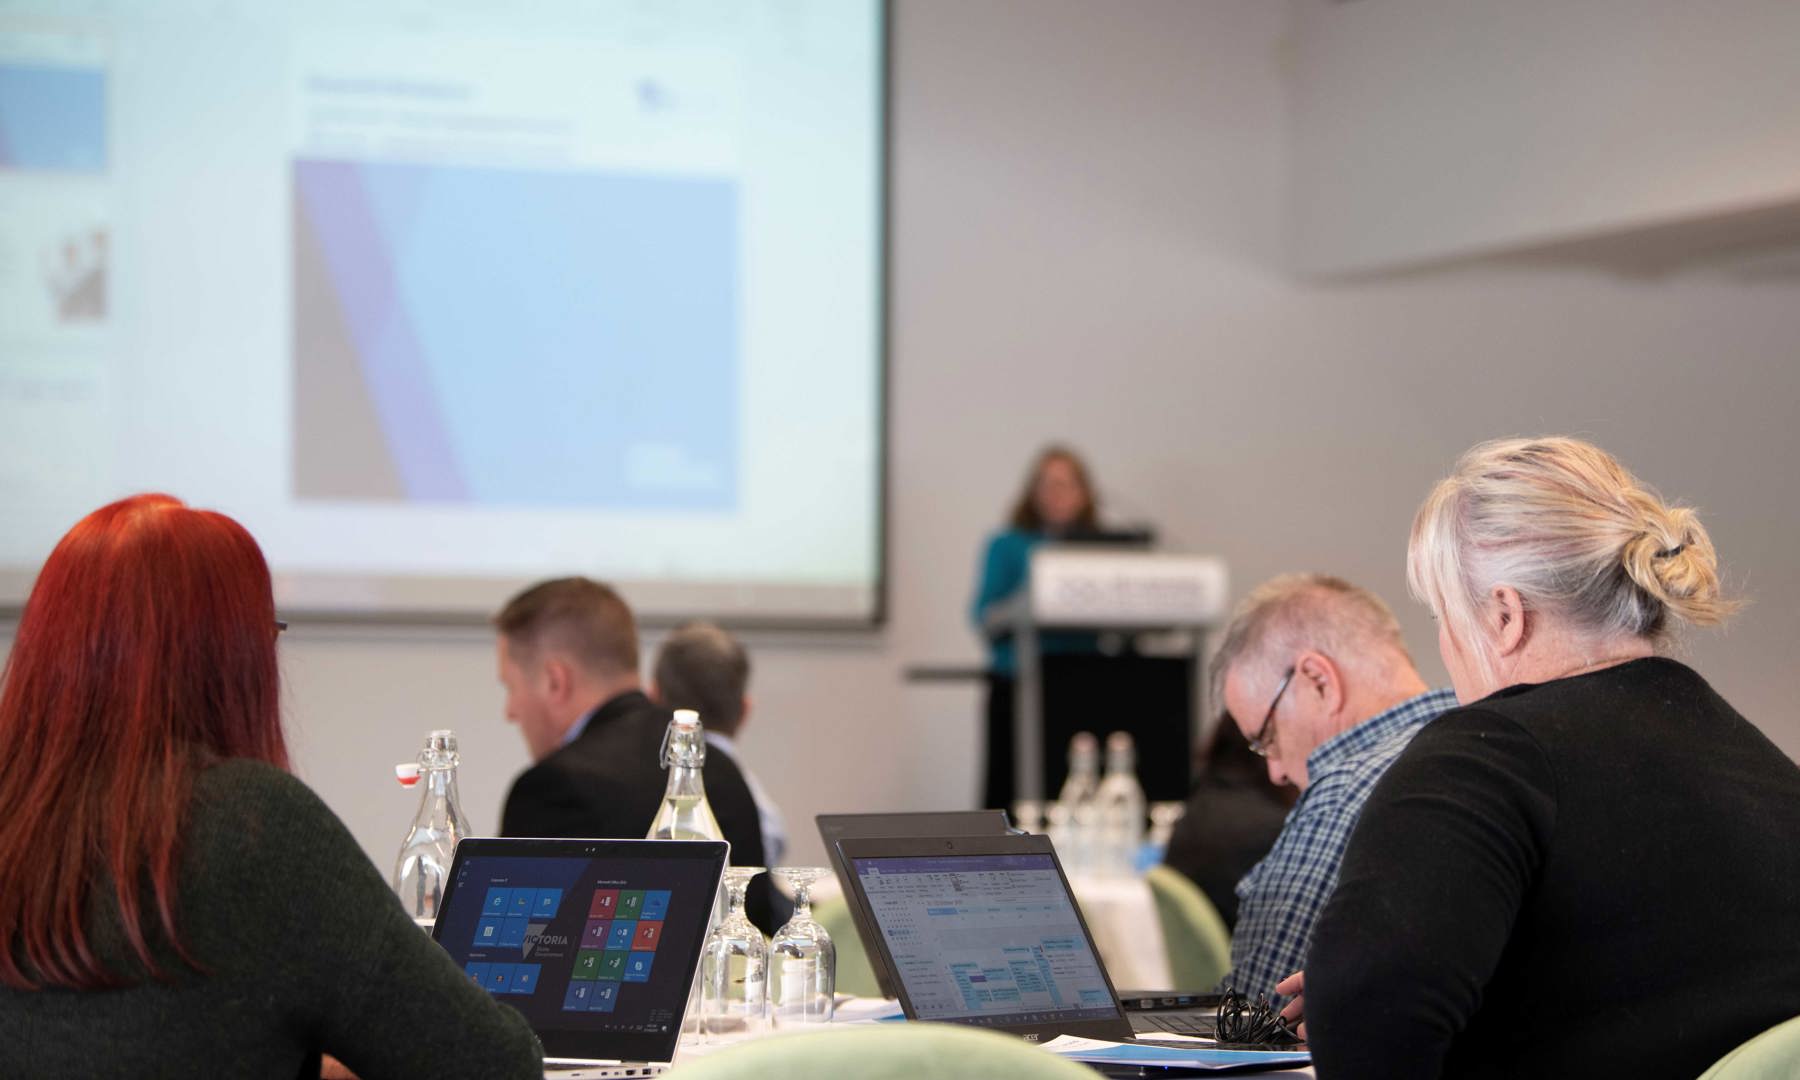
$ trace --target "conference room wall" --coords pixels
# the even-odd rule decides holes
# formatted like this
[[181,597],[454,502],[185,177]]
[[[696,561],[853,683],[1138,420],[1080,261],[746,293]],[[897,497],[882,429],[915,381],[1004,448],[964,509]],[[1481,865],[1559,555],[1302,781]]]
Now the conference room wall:
[[[1701,506],[1735,586],[1755,601],[1727,632],[1697,636],[1686,655],[1790,754],[1800,754],[1800,728],[1787,683],[1800,624],[1800,500],[1796,492],[1799,310],[1793,279],[1744,280],[1703,268],[1650,279],[1555,264],[1474,263],[1427,274],[1325,286],[1288,273],[1289,9],[1259,0],[1114,4],[1027,0],[901,2],[895,8],[889,623],[872,633],[754,635],[756,710],[742,752],[785,809],[802,860],[821,857],[811,814],[853,808],[927,809],[969,804],[975,790],[978,695],[971,687],[911,687],[900,678],[907,664],[979,658],[965,615],[980,543],[1016,490],[1027,457],[1043,440],[1066,437],[1090,455],[1114,517],[1153,520],[1171,546],[1225,556],[1238,590],[1289,568],[1340,572],[1388,596],[1428,677],[1442,679],[1432,622],[1405,594],[1402,563],[1408,523],[1427,487],[1476,439],[1511,433],[1570,430],[1597,438],[1672,496]],[[477,830],[491,829],[524,749],[501,715],[490,638],[482,630],[299,626],[282,641],[297,766],[385,869],[418,802],[392,783],[390,764],[413,755],[426,729],[449,725],[463,738],[463,800]]]

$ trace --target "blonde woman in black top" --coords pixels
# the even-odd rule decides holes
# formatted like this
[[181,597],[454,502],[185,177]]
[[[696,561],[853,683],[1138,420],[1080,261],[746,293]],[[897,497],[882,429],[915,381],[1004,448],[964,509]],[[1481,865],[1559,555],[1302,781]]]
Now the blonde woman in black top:
[[1282,985],[1299,991],[1320,1077],[1695,1076],[1739,1043],[1800,1012],[1800,769],[1688,667],[1663,655],[1677,626],[1718,624],[1734,606],[1721,596],[1714,547],[1693,510],[1668,506],[1601,449],[1576,439],[1546,438],[1485,443],[1469,451],[1418,511],[1409,548],[1410,584],[1439,620],[1441,650],[1461,703],[1420,734],[1372,794],[1345,858],[1339,885],[1320,919],[1305,973]]

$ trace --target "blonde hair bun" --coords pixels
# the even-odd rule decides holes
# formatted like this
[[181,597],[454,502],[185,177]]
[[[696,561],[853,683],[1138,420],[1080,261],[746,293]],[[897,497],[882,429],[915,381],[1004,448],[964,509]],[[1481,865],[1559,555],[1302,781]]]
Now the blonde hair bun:
[[1635,585],[1678,618],[1693,625],[1710,626],[1722,622],[1738,605],[1723,599],[1715,549],[1696,512],[1688,507],[1665,507],[1653,493],[1642,489],[1634,493],[1645,505],[1643,531],[1625,545],[1621,553],[1622,568]]

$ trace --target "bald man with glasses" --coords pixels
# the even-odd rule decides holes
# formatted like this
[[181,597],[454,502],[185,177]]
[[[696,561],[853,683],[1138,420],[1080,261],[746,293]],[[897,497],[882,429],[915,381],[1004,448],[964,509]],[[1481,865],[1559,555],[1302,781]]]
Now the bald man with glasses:
[[1225,702],[1227,717],[1266,761],[1271,781],[1296,787],[1301,793],[1270,853],[1238,883],[1239,912],[1232,943],[1232,969],[1221,985],[1277,1000],[1276,983],[1304,966],[1316,918],[1335,888],[1339,866],[1352,829],[1372,788],[1419,730],[1457,702],[1452,689],[1431,690],[1416,671],[1392,612],[1376,595],[1333,576],[1293,573],[1275,578],[1254,589],[1235,611],[1211,670],[1216,695]]

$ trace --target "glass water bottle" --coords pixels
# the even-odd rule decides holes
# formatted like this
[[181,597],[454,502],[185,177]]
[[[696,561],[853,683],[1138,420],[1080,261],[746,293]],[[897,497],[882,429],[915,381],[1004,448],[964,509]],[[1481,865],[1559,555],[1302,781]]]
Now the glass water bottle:
[[723,840],[723,834],[706,798],[702,774],[706,751],[703,730],[695,710],[676,710],[666,733],[662,751],[662,764],[669,774],[662,803],[646,837],[650,839],[671,840]]
[[458,743],[452,730],[431,731],[416,763],[404,763],[396,767],[396,774],[403,786],[423,788],[420,805],[398,856],[392,884],[410,915],[423,927],[430,927],[437,917],[457,841],[467,834],[466,820],[461,811],[457,787]]

